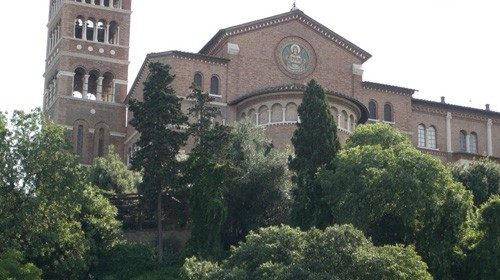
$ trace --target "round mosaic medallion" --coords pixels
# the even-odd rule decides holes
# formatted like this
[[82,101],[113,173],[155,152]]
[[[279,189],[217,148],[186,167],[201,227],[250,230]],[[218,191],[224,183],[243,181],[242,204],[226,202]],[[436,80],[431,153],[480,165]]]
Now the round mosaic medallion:
[[282,71],[290,77],[298,79],[303,78],[312,73],[315,67],[316,59],[313,49],[307,42],[300,38],[294,37],[289,37],[282,40],[279,44],[276,51],[276,57]]

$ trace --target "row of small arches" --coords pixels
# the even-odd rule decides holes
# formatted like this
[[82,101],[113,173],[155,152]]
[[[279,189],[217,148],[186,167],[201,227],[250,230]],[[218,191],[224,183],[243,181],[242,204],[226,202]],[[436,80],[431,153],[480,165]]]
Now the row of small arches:
[[[376,120],[379,118],[378,115],[378,103],[374,100],[370,100],[368,106],[369,115],[369,119]],[[384,111],[383,120],[387,122],[394,122],[394,119],[392,105],[392,104],[388,103],[388,102],[384,104]]]
[[277,103],[271,106],[271,110],[269,110],[269,106],[265,105],[260,106],[257,110],[252,108],[246,112],[241,113],[240,117],[241,119],[248,118],[258,125],[263,125],[273,123],[296,122],[299,120],[297,109],[297,104],[290,102],[284,106],[279,103]]
[[[213,95],[220,95],[220,80],[218,76],[216,75],[212,75],[210,81],[210,91],[209,93]],[[204,82],[203,74],[200,72],[196,72],[193,77],[193,84],[202,90],[204,90],[203,86]]]
[[121,0],[75,0],[75,2],[85,3],[95,5],[107,7],[110,7],[120,9],[122,8],[122,4]]
[[118,23],[114,21],[108,22],[103,19],[97,21],[93,18],[86,19],[82,16],[78,16],[75,20],[74,33],[74,38],[79,39],[117,45],[119,44],[119,27]]
[[344,129],[348,131],[354,131],[355,129],[356,123],[355,118],[353,114],[348,114],[346,110],[341,110],[340,115],[338,110],[336,107],[332,106],[331,108],[331,112],[338,127],[339,128]]
[[73,90],[73,97],[94,100],[109,102],[114,102],[114,75],[110,72],[106,72],[102,74],[99,71],[95,69],[88,72],[82,67],[77,67],[74,73]]

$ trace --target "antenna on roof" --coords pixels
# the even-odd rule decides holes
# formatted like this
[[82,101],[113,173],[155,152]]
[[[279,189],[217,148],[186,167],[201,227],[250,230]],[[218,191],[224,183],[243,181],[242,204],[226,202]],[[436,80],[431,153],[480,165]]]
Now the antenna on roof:
[[296,1],[293,2],[293,6],[291,10],[292,11],[297,10]]

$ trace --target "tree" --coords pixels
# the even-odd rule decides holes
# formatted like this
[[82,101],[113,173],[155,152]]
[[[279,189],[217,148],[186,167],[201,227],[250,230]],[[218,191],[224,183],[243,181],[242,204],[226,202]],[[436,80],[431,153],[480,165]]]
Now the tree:
[[138,172],[135,172],[128,169],[115,151],[113,147],[111,146],[107,155],[106,156],[95,159],[94,163],[89,170],[89,175],[91,183],[100,188],[113,194],[137,193],[137,186],[140,184],[142,175]]
[[406,145],[411,146],[410,139],[406,135],[395,129],[388,124],[382,123],[375,123],[373,124],[365,125],[361,125],[357,126],[355,133],[348,138],[345,148],[347,149],[352,148],[357,146],[368,145],[380,145],[384,148],[388,148],[392,146],[399,145]]
[[290,160],[290,169],[295,172],[294,180],[296,187],[293,193],[294,197],[294,202],[291,217],[293,223],[304,229],[307,229],[313,226],[324,227],[332,221],[328,209],[323,200],[323,195],[321,187],[316,182],[316,173],[322,168],[333,168],[333,161],[340,147],[336,133],[337,129],[333,116],[330,114],[328,102],[324,90],[315,80],[311,80],[308,84],[303,96],[303,100],[298,109],[300,121],[291,141],[294,147],[295,157]]
[[197,255],[205,258],[216,257],[222,253],[221,237],[222,228],[227,216],[227,206],[224,199],[234,173],[228,154],[232,137],[230,129],[215,122],[214,119],[219,116],[220,112],[217,107],[210,104],[213,100],[208,93],[202,92],[200,88],[193,85],[191,95],[187,97],[194,102],[189,110],[189,114],[195,121],[190,124],[190,132],[194,139],[194,147],[187,162],[185,173],[189,186],[189,202],[191,225],[191,233],[189,245]]
[[464,279],[500,279],[500,196],[496,196],[492,196],[487,202],[483,204],[479,210],[479,224],[478,231],[480,236],[478,242],[471,247],[467,257],[466,266],[466,276]]
[[205,258],[220,256],[222,250],[241,241],[250,230],[263,226],[277,224],[284,222],[288,214],[290,198],[289,190],[290,186],[286,154],[273,149],[271,144],[265,137],[262,130],[249,122],[238,123],[231,127],[223,126],[213,121],[219,114],[218,109],[210,104],[211,100],[208,94],[203,92],[197,88],[193,88],[193,93],[189,98],[195,102],[190,110],[190,114],[196,121],[190,125],[195,144],[189,158],[185,174],[188,178],[190,197],[191,236],[190,245],[197,255]]
[[42,275],[42,271],[33,264],[31,263],[24,263],[24,258],[19,251],[10,250],[0,254],[0,279],[15,280],[13,279],[34,280],[41,280]]
[[451,169],[455,179],[463,184],[468,190],[472,191],[474,198],[474,204],[478,207],[489,199],[491,196],[500,194],[500,164],[494,162],[488,159],[481,159],[468,163],[458,163],[453,165]]
[[140,192],[155,196],[157,206],[156,211],[158,235],[158,259],[161,263],[163,257],[162,196],[166,193],[171,193],[175,190],[180,172],[179,164],[176,158],[180,149],[186,142],[188,135],[182,128],[187,122],[187,118],[181,110],[181,99],[177,97],[171,85],[175,77],[170,74],[170,67],[159,62],[149,63],[149,74],[144,84],[144,101],[130,100],[130,109],[135,116],[130,123],[140,134],[140,138],[137,143],[138,149],[131,160],[133,169],[143,172],[143,180],[140,186]]
[[90,269],[97,264],[99,256],[116,242],[120,236],[120,225],[116,218],[116,209],[86,179],[85,171],[71,152],[65,129],[43,121],[40,110],[31,113],[15,112],[11,120],[11,130],[7,131],[3,124],[0,133],[5,136],[0,139],[3,155],[0,159],[0,165],[3,170],[0,184],[0,251],[16,250],[22,253],[28,261],[43,269],[44,279],[87,279]]
[[[417,250],[429,266],[430,270],[437,279],[451,279],[454,266],[460,265],[461,257],[458,246],[463,236],[472,207],[472,195],[453,179],[450,173],[440,161],[404,143],[384,148],[375,141],[375,145],[361,145],[343,150],[338,154],[335,171],[324,171],[320,176],[323,187],[329,201],[335,221],[341,223],[351,223],[371,237],[375,244],[414,244]],[[381,126],[380,133],[399,133],[394,129],[388,130]]]
[[412,247],[392,246],[376,247],[367,240],[361,232],[348,225],[339,226],[335,225],[322,230],[314,229],[305,232],[298,229],[287,226],[263,228],[248,235],[245,242],[240,243],[239,247],[234,247],[228,259],[219,264],[205,261],[199,261],[195,258],[186,259],[182,272],[184,279],[193,280],[220,279],[256,279],[261,280],[326,279],[433,279],[427,271],[427,266],[416,253]]

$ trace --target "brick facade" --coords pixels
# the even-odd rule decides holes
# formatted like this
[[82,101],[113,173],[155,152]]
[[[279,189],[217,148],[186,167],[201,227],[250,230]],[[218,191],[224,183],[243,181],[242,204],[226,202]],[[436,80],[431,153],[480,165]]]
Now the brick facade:
[[[500,113],[416,99],[412,97],[415,90],[401,87],[363,81],[362,64],[370,58],[370,54],[298,10],[220,30],[197,54],[175,51],[148,54],[127,96],[126,89],[130,19],[130,1],[123,0],[120,8],[95,7],[95,5],[65,1],[57,14],[50,21],[49,26],[60,22],[63,36],[53,51],[48,54],[46,76],[48,85],[53,76],[59,76],[57,83],[57,99],[44,108],[51,118],[73,130],[73,141],[78,145],[75,132],[81,124],[89,134],[85,137],[82,145],[86,147],[82,161],[88,164],[98,153],[98,143],[95,134],[101,127],[106,128],[105,145],[114,144],[127,162],[139,137],[133,127],[125,125],[134,116],[126,110],[126,102],[131,98],[142,100],[143,83],[148,74],[147,66],[149,62],[157,61],[170,65],[172,74],[177,75],[172,85],[179,97],[186,97],[196,73],[202,76],[202,89],[210,91],[213,78],[219,81],[219,91],[214,104],[221,107],[222,115],[220,121],[230,123],[243,118],[249,118],[266,129],[266,133],[278,148],[289,146],[296,122],[301,120],[295,109],[300,104],[305,84],[311,79],[315,79],[326,88],[332,112],[338,123],[340,140],[344,143],[357,125],[362,123],[384,121],[396,127],[408,135],[415,146],[419,146],[419,125],[434,129],[435,143],[430,140],[421,149],[445,161],[473,158],[479,154],[500,158]],[[114,103],[79,99],[71,96],[74,90],[73,79],[68,73],[73,73],[79,66],[87,70],[98,69],[102,72],[112,72],[116,80]],[[78,16],[120,22],[119,44],[110,44],[74,38],[74,21]],[[461,150],[459,136],[460,131],[468,132],[468,144],[477,143],[477,151]],[[369,118],[370,101],[376,103],[376,117]],[[184,99],[182,105],[185,111],[190,105],[190,101]],[[390,108],[390,117],[384,116]]]

